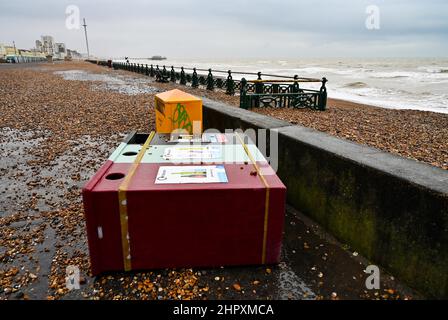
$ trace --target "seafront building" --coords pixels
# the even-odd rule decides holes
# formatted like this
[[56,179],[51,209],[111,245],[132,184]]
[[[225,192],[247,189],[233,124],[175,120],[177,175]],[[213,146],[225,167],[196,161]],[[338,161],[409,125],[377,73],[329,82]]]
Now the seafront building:
[[54,54],[53,59],[60,59],[62,60],[66,58],[67,57],[67,53],[65,44],[63,43],[55,43],[54,46]]
[[84,56],[80,53],[76,51],[78,50],[73,50],[67,49],[67,58],[72,59],[82,59],[83,57]]
[[33,62],[42,61],[46,59],[45,54],[34,49],[30,50],[24,49],[18,49],[14,46],[10,46],[2,44],[0,44],[0,62],[10,62],[14,63]]
[[43,35],[40,40],[35,40],[35,48],[29,49],[19,49],[14,46],[16,45],[10,45],[0,44],[0,62],[20,63],[25,62],[33,62],[46,60],[50,61],[55,60],[62,60],[81,59],[82,55],[75,50],[67,49],[65,43],[59,42],[55,42],[53,37],[49,35]]
[[53,56],[54,52],[54,38],[51,36],[45,35],[47,36],[41,36],[42,46],[42,50],[40,50],[48,56]]
[[36,40],[35,45],[36,50],[39,52],[43,52],[43,45],[41,41],[40,40]]

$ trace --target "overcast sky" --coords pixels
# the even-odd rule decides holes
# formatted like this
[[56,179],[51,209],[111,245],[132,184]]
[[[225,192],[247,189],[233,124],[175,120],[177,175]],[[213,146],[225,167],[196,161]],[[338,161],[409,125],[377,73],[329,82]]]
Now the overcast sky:
[[[68,47],[86,53],[83,29],[66,29],[66,6],[75,5],[79,8],[81,18],[86,17],[91,54],[104,57],[116,57],[120,56],[143,57],[159,54],[174,58],[230,58],[289,58],[312,57],[448,57],[448,0],[246,0],[132,0],[122,1],[114,0],[90,1],[40,0],[36,1],[0,0],[0,43],[10,44],[14,40],[18,48],[29,48],[34,46],[34,41],[44,34],[53,35],[56,42],[65,42]],[[380,11],[380,30],[370,30],[365,27],[367,17],[366,8],[370,5],[376,5]]]

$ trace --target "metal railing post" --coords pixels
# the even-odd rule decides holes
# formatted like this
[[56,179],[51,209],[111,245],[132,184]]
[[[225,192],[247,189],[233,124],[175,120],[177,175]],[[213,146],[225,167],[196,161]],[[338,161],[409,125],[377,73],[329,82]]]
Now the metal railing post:
[[228,70],[228,75],[226,83],[226,94],[231,95],[233,96],[235,93],[235,91],[234,82],[231,74],[231,70]]
[[161,70],[159,69],[159,65],[156,65],[155,74],[157,83],[158,82],[162,81],[161,80]]
[[197,88],[199,86],[199,82],[198,75],[196,69],[197,68],[193,68],[192,82],[192,86],[193,88]]
[[240,99],[240,108],[247,109],[249,109],[249,101],[248,101],[250,97],[247,96],[247,80],[244,78],[241,79]]
[[[255,93],[258,94],[263,94],[264,85],[262,81],[261,74],[261,72],[258,72],[257,75],[258,76],[257,80],[258,80],[255,84]],[[260,105],[260,99],[261,98],[257,97],[253,100],[255,100],[255,106],[258,108]]]
[[209,90],[213,91],[214,89],[214,82],[212,73],[212,69],[207,70],[209,71],[207,78],[207,90]]
[[298,75],[294,75],[294,82],[291,89],[289,90],[293,93],[298,93],[300,88],[299,89]]
[[324,76],[322,79],[322,85],[320,89],[318,103],[318,109],[322,111],[323,111],[326,109],[327,99],[327,93],[326,84],[328,81]]
[[170,77],[171,82],[176,82],[176,76],[175,71],[173,66],[171,66]]
[[186,85],[186,78],[184,68],[182,65],[181,69],[180,80],[180,84],[182,85]]

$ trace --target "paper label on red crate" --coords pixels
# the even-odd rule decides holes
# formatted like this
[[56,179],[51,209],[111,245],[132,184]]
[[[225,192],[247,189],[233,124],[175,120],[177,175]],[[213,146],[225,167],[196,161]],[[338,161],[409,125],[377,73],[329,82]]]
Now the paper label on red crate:
[[211,134],[205,135],[204,133],[204,139],[212,143],[225,143],[227,142],[227,138],[225,134]]
[[206,159],[217,159],[221,158],[222,152],[220,147],[212,146],[188,145],[183,146],[178,146],[166,148],[162,157],[167,160],[183,160]]
[[218,165],[214,166],[161,166],[158,171],[158,173],[155,180],[155,184],[176,184],[199,183],[227,183],[228,181],[225,169],[223,165]]
[[183,142],[194,143],[199,143],[203,142],[202,138],[194,135],[185,134],[181,134],[177,135],[178,134],[172,134],[170,138],[170,142],[173,143],[179,143]]
[[202,137],[188,134],[172,134],[169,142],[174,143],[223,143],[227,142],[227,138],[226,138],[225,134],[215,134],[211,133],[213,134],[203,134]]

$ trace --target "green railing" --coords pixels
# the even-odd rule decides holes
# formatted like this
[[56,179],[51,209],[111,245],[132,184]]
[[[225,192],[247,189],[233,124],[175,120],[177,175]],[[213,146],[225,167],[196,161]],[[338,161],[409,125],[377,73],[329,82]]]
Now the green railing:
[[[240,107],[246,109],[265,107],[284,108],[310,108],[316,110],[325,110],[327,102],[326,78],[319,79],[299,77],[298,75],[291,77],[281,75],[245,72],[237,72],[207,69],[179,67],[173,66],[169,67],[150,64],[129,63],[123,62],[113,62],[111,66],[115,69],[120,69],[138,73],[153,77],[159,82],[169,82],[178,83],[182,85],[188,85],[194,88],[200,87],[204,87],[209,90],[223,90],[226,94],[231,95],[240,94]],[[302,88],[303,83],[311,83],[313,82],[320,82],[321,86],[319,90],[315,90]],[[240,80],[234,79],[234,75],[249,76],[256,76],[257,80],[246,80],[243,76]],[[107,64],[100,61],[92,60],[91,62],[103,65]],[[267,80],[263,80],[264,77],[272,79]]]
[[[327,97],[326,85],[327,79],[323,78],[321,81],[313,79],[304,80],[306,79],[284,80],[260,80],[248,81],[243,78],[241,82],[240,99],[240,107],[246,109],[265,107],[280,108],[288,107],[291,108],[308,108],[323,111],[326,109]],[[304,89],[300,87],[299,82],[318,82],[323,82],[319,90]],[[250,90],[253,83],[254,91]]]

